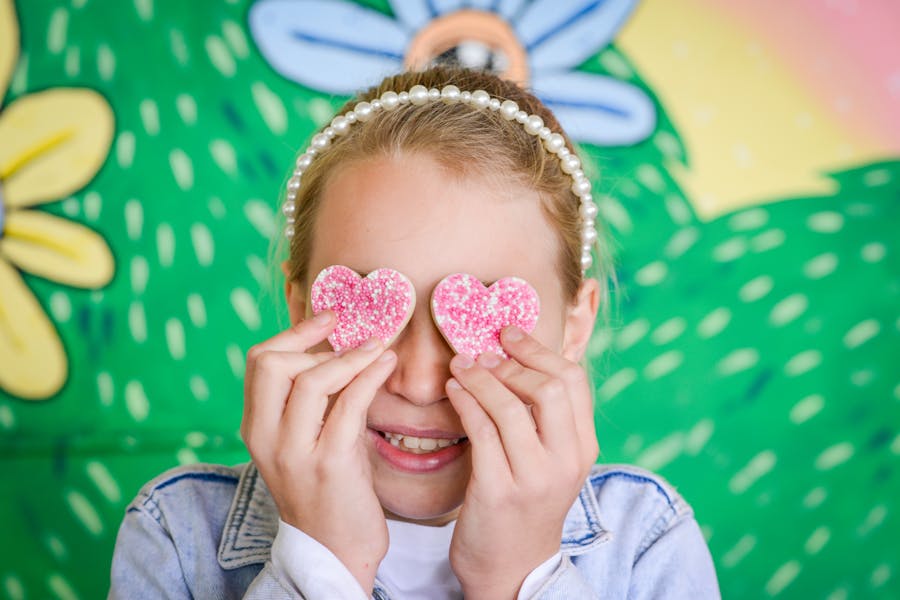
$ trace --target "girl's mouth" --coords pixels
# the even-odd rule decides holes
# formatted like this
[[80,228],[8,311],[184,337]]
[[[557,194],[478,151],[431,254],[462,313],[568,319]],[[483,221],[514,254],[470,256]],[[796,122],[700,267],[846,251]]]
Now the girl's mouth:
[[373,440],[375,448],[381,458],[391,466],[402,471],[414,473],[424,473],[436,471],[453,462],[462,455],[468,445],[468,437],[433,437],[417,436],[368,428],[369,435]]

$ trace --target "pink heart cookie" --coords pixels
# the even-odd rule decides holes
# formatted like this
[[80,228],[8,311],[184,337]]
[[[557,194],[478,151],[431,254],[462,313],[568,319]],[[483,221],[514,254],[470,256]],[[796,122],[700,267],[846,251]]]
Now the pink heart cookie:
[[487,288],[474,276],[462,273],[455,273],[443,278],[434,289],[431,301],[432,316],[445,339],[456,352],[477,358],[479,354],[489,351],[503,357],[508,358],[500,343],[500,332],[506,326],[514,324],[530,334],[535,328],[540,310],[538,294],[533,287],[521,278],[513,277],[502,278]]
[[393,269],[381,268],[371,272],[364,278],[350,268],[340,265],[332,265],[322,270],[313,282],[311,292],[311,302],[313,314],[327,309],[334,311],[337,317],[337,324],[328,339],[335,351],[357,347],[373,336],[380,338],[387,347],[399,334],[411,318],[415,305],[415,290],[408,278]]

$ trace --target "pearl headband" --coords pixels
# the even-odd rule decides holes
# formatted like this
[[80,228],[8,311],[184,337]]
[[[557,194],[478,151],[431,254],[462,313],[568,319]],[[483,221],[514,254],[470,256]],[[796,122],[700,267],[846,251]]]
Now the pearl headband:
[[358,102],[353,109],[333,118],[329,126],[313,136],[305,152],[297,159],[294,172],[287,184],[287,195],[282,207],[287,223],[284,232],[286,237],[292,238],[297,210],[296,199],[300,186],[302,174],[310,165],[317,154],[327,148],[333,138],[345,134],[353,123],[369,121],[379,110],[391,111],[402,105],[412,104],[418,106],[437,101],[452,103],[462,102],[480,110],[486,109],[500,113],[503,118],[509,121],[514,120],[523,125],[527,133],[540,137],[546,150],[558,157],[561,169],[573,179],[571,190],[580,200],[580,211],[583,221],[582,229],[581,266],[583,275],[592,264],[591,248],[598,236],[593,222],[599,210],[591,195],[591,184],[583,172],[580,159],[566,147],[565,139],[545,126],[541,117],[521,110],[515,102],[492,97],[485,90],[461,91],[454,85],[446,85],[440,90],[417,84],[405,92],[385,91],[378,100]]

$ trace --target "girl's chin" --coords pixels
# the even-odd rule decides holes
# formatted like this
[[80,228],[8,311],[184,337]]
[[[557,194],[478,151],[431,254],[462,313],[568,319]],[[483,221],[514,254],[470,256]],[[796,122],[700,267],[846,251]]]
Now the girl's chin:
[[376,469],[373,473],[375,491],[387,517],[399,520],[415,522],[430,525],[442,525],[456,518],[463,501],[468,477],[461,477],[459,481],[454,480],[440,481],[434,476],[421,477],[399,476],[395,473],[383,473]]

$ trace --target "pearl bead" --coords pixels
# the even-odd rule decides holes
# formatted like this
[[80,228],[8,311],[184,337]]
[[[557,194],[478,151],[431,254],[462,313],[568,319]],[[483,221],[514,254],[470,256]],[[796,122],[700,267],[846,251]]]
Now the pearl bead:
[[322,150],[328,147],[330,141],[328,137],[320,133],[313,136],[310,145],[317,150]]
[[445,85],[441,90],[441,98],[446,102],[451,104],[460,101],[460,91],[458,87],[454,85]]
[[366,122],[370,120],[374,111],[372,105],[369,103],[364,101],[356,104],[354,108],[354,112],[360,122]]
[[405,104],[409,103],[410,97],[409,99],[409,94],[407,91],[403,91],[399,93],[398,97],[401,104]]
[[545,139],[545,146],[548,151],[552,153],[557,153],[559,149],[565,146],[565,141],[562,135],[558,133],[553,133]]
[[284,231],[284,235],[289,238],[293,237],[295,230],[293,224],[290,224],[285,227]]
[[521,124],[525,124],[528,119],[529,115],[525,111],[521,110],[520,110],[516,112],[515,116],[515,120]]
[[310,165],[313,159],[313,155],[307,153],[302,154],[297,160],[295,164],[296,164],[296,171],[301,173],[307,169]]
[[291,202],[295,201],[297,196],[297,190],[289,190],[286,195],[286,201]]
[[399,104],[399,97],[397,93],[392,91],[385,91],[380,98],[382,107],[387,111],[395,109]]
[[330,126],[325,128],[322,132],[322,134],[328,138],[329,140],[335,137],[336,136],[336,132],[333,127],[330,127]]
[[[471,104],[480,110],[487,108],[491,104],[491,100],[490,96],[486,91],[482,90],[477,90],[472,93],[472,99]],[[499,101],[498,103],[498,109],[499,107]]]
[[499,99],[495,98],[491,98],[489,104],[489,106],[490,110],[494,111],[498,111],[500,109],[501,103]]
[[593,225],[589,225],[584,228],[582,234],[582,238],[585,243],[592,243],[597,240],[598,235],[596,230]]
[[464,103],[468,103],[471,99],[471,95],[472,95],[470,91],[462,91],[460,95],[460,100]]
[[330,127],[334,131],[336,135],[342,135],[348,131],[350,124],[345,116],[337,116],[331,121]]
[[357,121],[357,117],[356,113],[351,110],[351,111],[346,112],[344,116],[348,123],[352,124],[356,122]]
[[300,177],[294,176],[289,179],[287,186],[287,191],[295,191],[299,189],[301,184]]
[[518,111],[518,105],[514,101],[510,100],[506,100],[501,103],[499,110],[504,119],[509,120],[514,120]]
[[285,202],[282,207],[283,214],[287,217],[292,217],[296,214],[297,210],[296,203],[292,202]]
[[588,254],[581,257],[581,262],[582,270],[585,271],[591,267],[593,261],[592,256]]
[[441,91],[435,88],[431,88],[430,90],[429,88],[429,99],[433,101],[439,100],[441,97]]
[[591,252],[593,248],[593,244],[588,242],[587,243],[583,243],[581,247],[582,253],[582,255],[590,255]]
[[586,202],[581,204],[579,211],[583,218],[592,221],[597,216],[598,212],[598,205],[592,202]]
[[572,191],[577,195],[581,195],[589,192],[591,188],[591,183],[587,178],[583,179],[575,180],[571,187]]
[[544,126],[542,127],[541,127],[537,134],[542,140],[545,140],[549,138],[552,132],[551,131],[548,127]]
[[567,156],[571,154],[570,150],[565,145],[557,151],[557,154],[558,158],[562,159]]
[[570,154],[561,159],[561,168],[565,173],[570,174],[581,167],[581,163],[578,157],[574,154]]
[[427,88],[422,85],[414,85],[409,91],[409,98],[411,103],[417,106],[427,104],[429,93]]
[[581,169],[577,169],[570,174],[573,179],[580,179],[585,177],[584,171]]
[[530,115],[524,124],[525,131],[531,135],[537,135],[543,126],[543,121],[541,117],[537,115]]
[[382,103],[380,99],[374,99],[371,103],[372,108],[376,111],[381,109],[383,108]]

